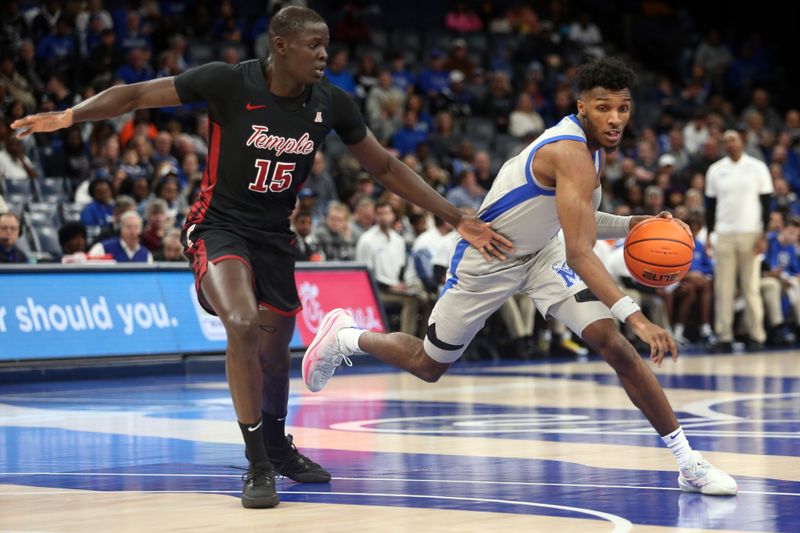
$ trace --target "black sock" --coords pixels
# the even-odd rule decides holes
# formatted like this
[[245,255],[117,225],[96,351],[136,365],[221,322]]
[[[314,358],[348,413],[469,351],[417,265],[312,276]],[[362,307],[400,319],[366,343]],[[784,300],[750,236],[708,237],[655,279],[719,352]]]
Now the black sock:
[[265,445],[269,448],[284,448],[287,443],[285,432],[285,425],[286,415],[279,417],[262,411],[262,419],[264,422],[264,438]]
[[263,438],[263,425],[262,420],[259,420],[252,424],[244,424],[239,421],[239,426],[242,433],[246,448],[249,461],[256,464],[261,463],[267,463],[268,459]]

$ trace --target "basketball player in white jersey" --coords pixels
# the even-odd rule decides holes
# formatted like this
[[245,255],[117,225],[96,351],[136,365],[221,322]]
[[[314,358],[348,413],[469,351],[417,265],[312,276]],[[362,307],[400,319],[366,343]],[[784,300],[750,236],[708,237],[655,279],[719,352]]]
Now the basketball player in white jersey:
[[[631,113],[633,72],[618,59],[604,58],[580,66],[577,76],[580,93],[576,114],[564,118],[503,166],[479,211],[479,217],[513,242],[516,250],[506,261],[488,262],[464,240],[459,241],[452,254],[447,281],[431,315],[425,340],[401,333],[382,334],[358,329],[348,311],[339,308],[327,314],[303,359],[303,378],[311,391],[321,391],[340,363],[352,364],[347,356],[365,352],[430,382],[436,382],[459,357],[487,319],[511,295],[522,292],[530,296],[543,315],[559,319],[604,358],[614,368],[632,402],[642,411],[676,457],[679,469],[678,483],[682,490],[712,495],[735,495],[737,482],[693,452],[658,381],[628,340],[620,332],[612,317],[626,323],[651,348],[650,359],[660,366],[668,352],[676,361],[678,352],[670,333],[648,321],[631,298],[624,296],[593,251],[596,239],[620,238],[647,217],[620,217],[597,211],[601,194],[599,176],[605,152],[617,148]],[[555,236],[563,228],[563,242]]]

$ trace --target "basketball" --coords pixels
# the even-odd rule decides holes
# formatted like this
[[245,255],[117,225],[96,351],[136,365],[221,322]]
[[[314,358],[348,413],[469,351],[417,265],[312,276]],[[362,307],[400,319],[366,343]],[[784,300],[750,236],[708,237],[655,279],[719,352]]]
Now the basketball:
[[627,235],[624,246],[624,258],[627,269],[638,282],[649,287],[664,287],[680,281],[687,273],[692,261],[695,241],[689,231],[674,220],[662,218],[652,218],[636,225]]

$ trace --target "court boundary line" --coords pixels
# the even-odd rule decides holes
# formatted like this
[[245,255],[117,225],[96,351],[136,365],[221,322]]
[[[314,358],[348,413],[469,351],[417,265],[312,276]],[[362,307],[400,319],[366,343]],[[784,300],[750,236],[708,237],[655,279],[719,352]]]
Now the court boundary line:
[[[582,488],[652,490],[681,491],[679,487],[666,487],[635,485],[622,485],[600,484],[508,481],[433,479],[406,478],[339,477],[334,475],[331,480],[350,481],[407,482],[453,484],[466,483],[484,485],[513,486],[573,487]],[[165,477],[188,478],[192,477],[209,478],[240,478],[241,474],[167,473],[92,472],[0,472],[0,476],[61,476],[78,477],[87,476],[96,477],[100,476],[113,477]],[[738,494],[800,497],[800,493],[767,491],[739,490]],[[91,489],[74,489],[78,490],[91,490],[95,492],[128,492],[126,491],[103,491]],[[176,491],[179,492],[210,492],[199,490],[197,491]]]

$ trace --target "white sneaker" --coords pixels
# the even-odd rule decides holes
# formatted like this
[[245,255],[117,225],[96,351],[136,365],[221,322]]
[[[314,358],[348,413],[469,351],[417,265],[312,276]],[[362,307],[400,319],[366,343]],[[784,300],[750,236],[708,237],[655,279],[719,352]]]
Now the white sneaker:
[[736,495],[738,490],[738,485],[732,477],[718,469],[705,460],[699,452],[693,451],[692,455],[693,462],[689,467],[681,468],[678,479],[678,483],[681,490],[685,492],[698,492],[705,495],[726,496]]
[[350,312],[338,307],[326,314],[322,321],[315,337],[304,355],[302,363],[302,375],[307,388],[313,392],[319,392],[327,383],[339,365],[344,361],[349,366],[353,366],[348,356],[354,353],[347,353],[340,344],[337,335],[342,328],[357,327]]

